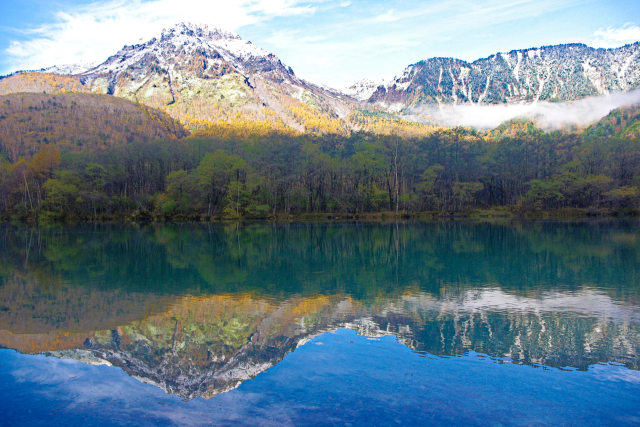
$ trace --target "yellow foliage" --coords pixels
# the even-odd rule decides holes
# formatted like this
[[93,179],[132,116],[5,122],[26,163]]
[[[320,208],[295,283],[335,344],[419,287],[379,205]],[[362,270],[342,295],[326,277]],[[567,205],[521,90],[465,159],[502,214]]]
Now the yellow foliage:
[[296,318],[300,318],[319,311],[326,307],[331,305],[332,301],[329,297],[321,295],[313,297],[304,298],[299,301],[291,307],[290,313]]
[[444,128],[389,116],[383,116],[370,114],[360,111],[353,111],[349,116],[347,120],[355,129],[382,135],[396,135],[408,137],[416,137],[427,136],[444,129]]
[[261,137],[276,134],[294,135],[296,132],[291,128],[285,125],[281,120],[273,121],[262,120],[256,121],[237,115],[232,119],[228,120],[208,121],[204,120],[192,119],[189,122],[195,130],[192,134],[191,138],[210,138],[233,139],[241,139],[245,140],[256,137]]
[[89,89],[83,85],[77,77],[61,75],[50,73],[26,72],[13,75],[0,80],[0,95],[26,92],[31,93],[63,94],[69,92],[84,93],[88,93]]
[[331,117],[331,116],[305,104],[299,102],[289,106],[288,108],[298,122],[300,122],[305,128],[307,132],[319,134],[348,134],[348,129],[344,121],[338,118]]

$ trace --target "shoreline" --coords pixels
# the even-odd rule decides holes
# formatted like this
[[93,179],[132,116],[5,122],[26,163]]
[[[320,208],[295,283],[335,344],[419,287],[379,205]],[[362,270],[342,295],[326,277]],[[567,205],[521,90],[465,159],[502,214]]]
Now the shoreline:
[[76,217],[56,218],[0,218],[0,223],[33,224],[43,224],[48,225],[63,224],[140,224],[144,223],[155,224],[258,223],[318,223],[349,222],[367,222],[380,223],[391,222],[434,221],[438,222],[459,221],[526,221],[549,220],[569,221],[582,220],[631,220],[640,218],[640,210],[600,210],[577,208],[567,208],[550,211],[518,211],[505,208],[494,208],[460,212],[443,213],[439,212],[391,212],[387,211],[367,213],[330,213],[279,214],[262,217],[250,217],[198,216],[178,215],[171,217],[155,216],[144,214],[121,216],[105,216],[94,218],[80,218]]

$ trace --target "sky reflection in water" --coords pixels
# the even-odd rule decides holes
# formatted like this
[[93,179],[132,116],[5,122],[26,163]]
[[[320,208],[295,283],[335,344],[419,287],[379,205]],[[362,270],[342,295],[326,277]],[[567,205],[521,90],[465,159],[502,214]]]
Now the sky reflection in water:
[[4,420],[10,422],[59,421],[77,425],[89,419],[97,423],[172,423],[240,422],[248,424],[323,423],[381,424],[430,422],[441,423],[558,423],[601,424],[640,423],[640,308],[640,234],[637,222],[477,224],[470,223],[346,225],[165,226],[132,228],[111,226],[46,229],[0,228],[0,345],[14,350],[0,350],[0,371]]

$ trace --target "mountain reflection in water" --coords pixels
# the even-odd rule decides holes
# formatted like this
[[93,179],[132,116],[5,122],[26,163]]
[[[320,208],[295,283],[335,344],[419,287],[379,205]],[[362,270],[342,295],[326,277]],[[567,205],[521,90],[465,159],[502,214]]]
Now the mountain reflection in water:
[[349,327],[366,336],[393,335],[412,350],[434,355],[459,355],[472,351],[526,364],[583,369],[600,362],[618,362],[633,370],[640,369],[640,233],[635,222],[497,224],[449,223],[403,224],[347,224],[216,226],[88,226],[45,229],[0,227],[0,345],[26,353],[41,353],[96,364],[112,364],[142,381],[187,398],[210,397],[232,389],[281,361],[288,352],[323,332]]

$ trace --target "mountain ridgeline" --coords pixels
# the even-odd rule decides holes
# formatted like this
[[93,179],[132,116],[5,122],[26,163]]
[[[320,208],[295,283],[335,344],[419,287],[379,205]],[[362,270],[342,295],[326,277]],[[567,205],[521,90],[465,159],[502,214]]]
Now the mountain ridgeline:
[[[311,83],[299,77],[276,57],[235,34],[216,29],[181,23],[163,31],[160,36],[141,44],[126,46],[102,63],[90,69],[72,66],[51,67],[40,72],[17,73],[0,80],[0,94],[23,92],[54,93],[65,91],[109,94],[160,109],[194,129],[202,129],[214,123],[235,121],[241,118],[270,129],[323,134],[336,133],[346,134],[362,130],[389,134],[412,128],[412,134],[433,132],[433,128],[419,126],[425,117],[415,116],[420,107],[454,104],[503,104],[571,101],[593,96],[632,91],[640,86],[640,42],[615,49],[594,49],[577,43],[500,53],[471,63],[453,58],[433,58],[408,66],[402,74],[384,85],[368,80],[360,82],[342,92]],[[406,119],[413,120],[413,127],[401,122]]]
[[369,103],[398,110],[428,104],[474,103],[485,104],[495,104],[546,101],[555,102],[581,99],[586,97],[633,90],[640,86],[640,42],[615,49],[594,49],[582,44],[571,44],[512,51],[508,53],[500,53],[471,63],[453,58],[434,58],[418,62],[406,68],[403,74],[386,85],[381,85],[374,88],[369,84],[370,96],[360,87],[361,98]]
[[[344,119],[351,110],[349,98],[337,92],[320,87],[297,77],[291,68],[286,66],[276,57],[234,34],[215,29],[181,24],[162,32],[161,36],[142,44],[126,46],[98,66],[73,76],[67,84],[72,91],[80,85],[82,91],[117,96],[164,110],[173,117],[197,127],[220,120],[228,121],[241,116],[274,128],[285,127],[299,131],[318,131],[334,133],[344,131]],[[0,94],[18,91],[31,91],[19,74],[10,77],[0,84]],[[56,80],[55,74],[45,73],[45,78]],[[42,84],[33,84],[34,90],[42,90]],[[39,82],[38,76],[30,75],[30,79]]]

